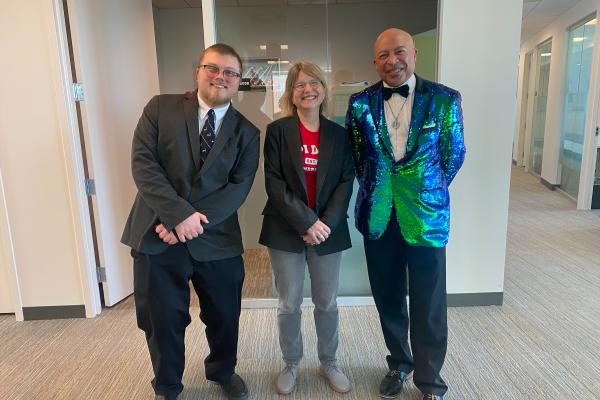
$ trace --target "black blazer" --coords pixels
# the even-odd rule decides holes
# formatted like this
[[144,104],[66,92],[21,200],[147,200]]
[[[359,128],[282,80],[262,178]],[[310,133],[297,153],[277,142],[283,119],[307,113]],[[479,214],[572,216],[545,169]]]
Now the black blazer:
[[315,247],[318,255],[334,253],[349,248],[351,244],[347,221],[347,211],[355,177],[348,135],[344,128],[322,116],[320,120],[320,137],[316,195],[316,211],[309,208],[307,204],[306,183],[302,164],[301,139],[298,117],[294,116],[280,119],[271,123],[267,127],[264,149],[265,182],[268,199],[263,211],[264,218],[259,243],[272,248],[290,252],[301,252],[305,245],[302,236],[319,218],[332,229],[328,239]]
[[153,97],[145,107],[134,133],[132,148],[132,173],[138,192],[120,241],[141,253],[158,254],[169,246],[159,238],[155,231],[155,226],[160,223],[170,230],[196,211],[205,214],[209,221],[203,234],[185,243],[193,258],[199,261],[217,260],[236,256],[243,252],[241,234],[236,211],[244,201],[252,185],[258,165],[260,147],[259,130],[242,115],[230,106],[223,120],[214,145],[201,168],[197,91],[183,95],[161,95]]

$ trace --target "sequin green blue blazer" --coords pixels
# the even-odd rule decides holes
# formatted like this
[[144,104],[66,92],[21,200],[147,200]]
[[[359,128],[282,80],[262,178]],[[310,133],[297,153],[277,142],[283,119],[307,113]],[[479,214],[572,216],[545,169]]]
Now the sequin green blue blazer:
[[381,82],[351,96],[346,119],[346,125],[350,135],[356,172],[359,185],[355,208],[355,223],[358,230],[368,239],[377,239],[385,232],[394,204],[398,221],[404,238],[408,244],[415,246],[444,247],[448,241],[450,205],[448,187],[463,163],[465,151],[460,93],[442,85],[422,79],[417,76],[410,127],[405,157],[395,162],[386,124]]

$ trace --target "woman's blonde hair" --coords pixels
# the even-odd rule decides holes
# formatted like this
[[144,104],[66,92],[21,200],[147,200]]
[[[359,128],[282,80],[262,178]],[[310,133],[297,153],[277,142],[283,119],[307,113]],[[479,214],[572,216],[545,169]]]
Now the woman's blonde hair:
[[307,75],[320,81],[324,90],[324,99],[320,106],[320,113],[323,114],[327,112],[327,106],[329,98],[328,93],[328,89],[324,74],[321,68],[317,65],[308,61],[298,61],[289,69],[285,85],[285,91],[280,102],[280,106],[284,113],[284,114],[289,116],[298,114],[296,107],[293,103],[293,96],[294,86],[298,78],[300,72],[303,72]]

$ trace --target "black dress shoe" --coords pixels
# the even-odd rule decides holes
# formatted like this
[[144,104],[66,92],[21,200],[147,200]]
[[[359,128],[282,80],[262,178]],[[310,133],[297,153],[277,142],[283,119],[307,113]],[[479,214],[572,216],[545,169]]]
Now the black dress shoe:
[[422,398],[422,400],[443,400],[443,397],[438,395],[430,394],[424,394]]
[[406,373],[398,370],[390,370],[386,375],[381,382],[379,390],[379,394],[381,398],[391,399],[397,397],[401,391],[406,380],[408,376]]
[[246,385],[242,378],[238,375],[235,372],[228,380],[220,382],[219,383],[224,393],[229,400],[244,400],[248,399],[248,390]]

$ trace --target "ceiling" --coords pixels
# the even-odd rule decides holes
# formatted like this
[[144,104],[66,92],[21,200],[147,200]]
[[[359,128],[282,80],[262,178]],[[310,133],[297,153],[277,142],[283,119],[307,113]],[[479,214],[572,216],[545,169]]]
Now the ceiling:
[[[582,0],[523,0],[523,11],[521,37],[521,42],[525,41],[551,23],[562,14],[580,2]],[[216,6],[230,6],[234,7],[276,5],[298,5],[321,4],[375,3],[391,3],[399,1],[397,0],[215,0]],[[152,0],[154,6],[160,9],[167,8],[197,8],[201,7],[202,0]],[[433,2],[438,0],[419,0],[422,1]]]
[[561,15],[581,1],[582,0],[524,0],[523,7],[523,14],[521,36],[521,44],[540,31],[555,20]]

